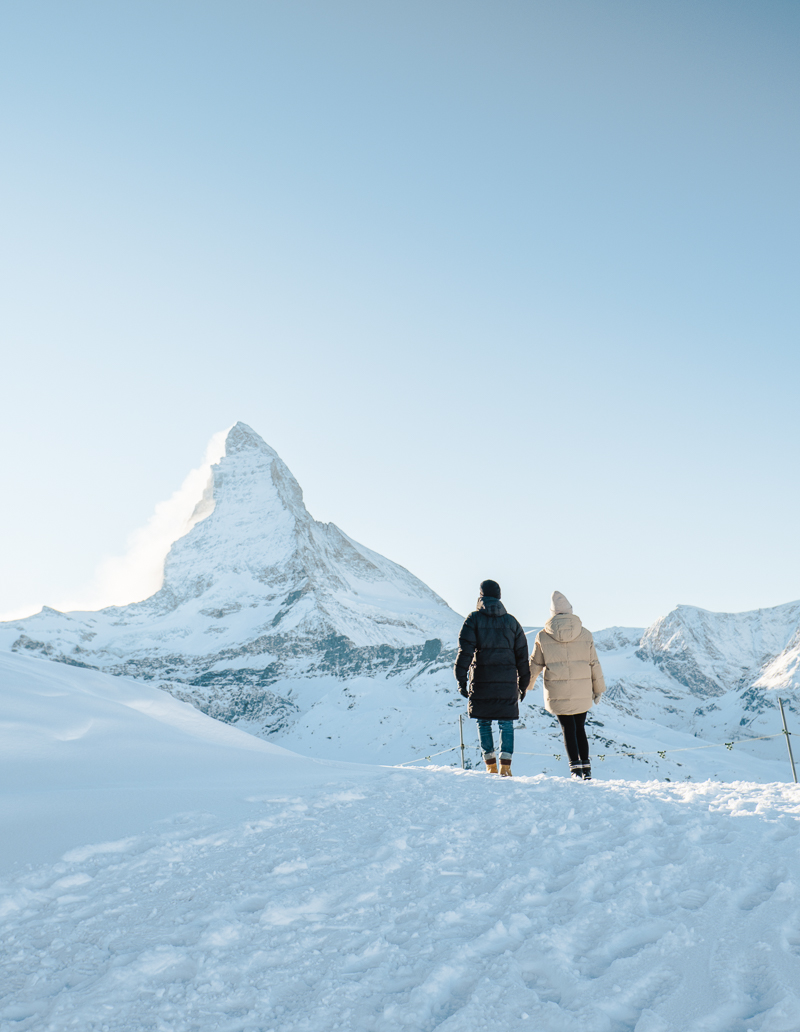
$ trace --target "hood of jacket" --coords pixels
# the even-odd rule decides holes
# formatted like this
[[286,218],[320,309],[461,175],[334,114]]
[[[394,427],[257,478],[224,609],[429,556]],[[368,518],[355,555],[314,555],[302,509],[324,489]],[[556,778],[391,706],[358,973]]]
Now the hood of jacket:
[[564,643],[573,641],[579,636],[582,630],[582,622],[575,614],[558,614],[551,617],[544,626],[544,631],[557,641]]
[[496,598],[488,596],[481,596],[478,600],[476,606],[476,611],[484,612],[488,615],[495,616],[501,616],[506,615],[506,610],[502,602]]

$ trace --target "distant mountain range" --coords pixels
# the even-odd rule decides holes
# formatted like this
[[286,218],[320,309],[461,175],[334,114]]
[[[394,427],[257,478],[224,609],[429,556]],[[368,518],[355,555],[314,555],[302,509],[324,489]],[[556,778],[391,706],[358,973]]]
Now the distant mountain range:
[[[216,465],[184,535],[174,542],[165,560],[163,586],[146,601],[89,612],[61,613],[46,607],[35,616],[0,624],[0,648],[147,680],[213,716],[302,751],[353,758],[352,729],[358,727],[358,748],[396,762],[402,753],[451,743],[454,712],[462,707],[451,672],[461,617],[409,571],[354,541],[334,525],[316,522],[305,508],[301,488],[279,456],[247,424],[237,423],[227,434],[225,455]],[[717,614],[682,605],[647,628],[610,628],[595,635],[609,687],[607,702],[592,714],[612,744],[642,720],[710,740],[754,736],[774,728],[775,689],[781,689],[794,715],[800,701],[800,601],[751,613]],[[528,722],[553,739],[551,720],[540,711],[540,689],[523,708]]]

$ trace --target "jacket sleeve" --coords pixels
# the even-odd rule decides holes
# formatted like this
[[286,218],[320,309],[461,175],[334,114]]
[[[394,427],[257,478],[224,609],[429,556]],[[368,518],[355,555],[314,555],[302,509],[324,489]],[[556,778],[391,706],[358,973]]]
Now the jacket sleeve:
[[467,684],[469,671],[476,648],[476,639],[475,630],[470,616],[468,616],[461,628],[458,641],[458,651],[454,668],[455,677],[460,687]]
[[591,670],[593,698],[596,702],[606,689],[604,678],[593,640],[590,647],[590,666]]
[[530,672],[528,664],[529,654],[528,642],[524,631],[521,625],[517,623],[515,635],[514,648],[515,658],[518,674],[518,688],[523,695],[527,689],[530,682]]
[[531,656],[529,665],[530,675],[530,680],[529,685],[532,689],[536,680],[545,667],[545,662],[542,648],[538,634],[535,641],[533,653]]

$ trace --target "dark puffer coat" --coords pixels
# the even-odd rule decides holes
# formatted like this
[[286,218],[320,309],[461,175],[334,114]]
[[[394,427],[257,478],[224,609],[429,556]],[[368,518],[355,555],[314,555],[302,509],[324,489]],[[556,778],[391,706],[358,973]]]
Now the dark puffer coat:
[[500,720],[516,720],[519,715],[519,700],[529,685],[528,644],[523,630],[516,618],[509,614],[498,598],[480,597],[475,610],[466,618],[459,636],[459,649],[454,669],[459,688],[465,688],[469,677],[469,715],[477,719]]

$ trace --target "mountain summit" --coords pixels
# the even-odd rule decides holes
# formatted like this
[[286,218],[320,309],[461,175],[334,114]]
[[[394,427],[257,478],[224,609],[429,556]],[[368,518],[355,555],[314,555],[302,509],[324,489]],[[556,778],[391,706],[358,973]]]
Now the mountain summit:
[[250,427],[240,421],[228,432],[224,457],[212,468],[211,477],[192,518],[192,529],[173,544],[165,562],[163,586],[148,606],[165,614],[184,608],[194,628],[202,616],[218,622],[211,625],[218,640],[228,639],[227,629],[234,633],[230,644],[241,644],[245,625],[262,634],[278,631],[304,637],[335,633],[347,637],[354,645],[411,645],[435,637],[450,640],[456,635],[461,621],[439,596],[404,568],[352,540],[335,525],[316,522],[305,507],[300,485],[275,451]]
[[190,519],[188,531],[173,543],[165,560],[162,588],[145,601],[91,612],[60,613],[47,607],[33,617],[0,625],[0,638],[15,651],[25,650],[43,657],[151,680],[222,718],[234,721],[246,713],[259,730],[274,730],[296,706],[288,696],[271,690],[276,683],[323,675],[340,677],[396,670],[408,673],[418,662],[446,664],[462,619],[430,588],[404,568],[351,539],[333,524],[315,521],[306,509],[300,485],[275,451],[249,426],[239,421],[227,434],[224,456],[211,469],[211,475]]

